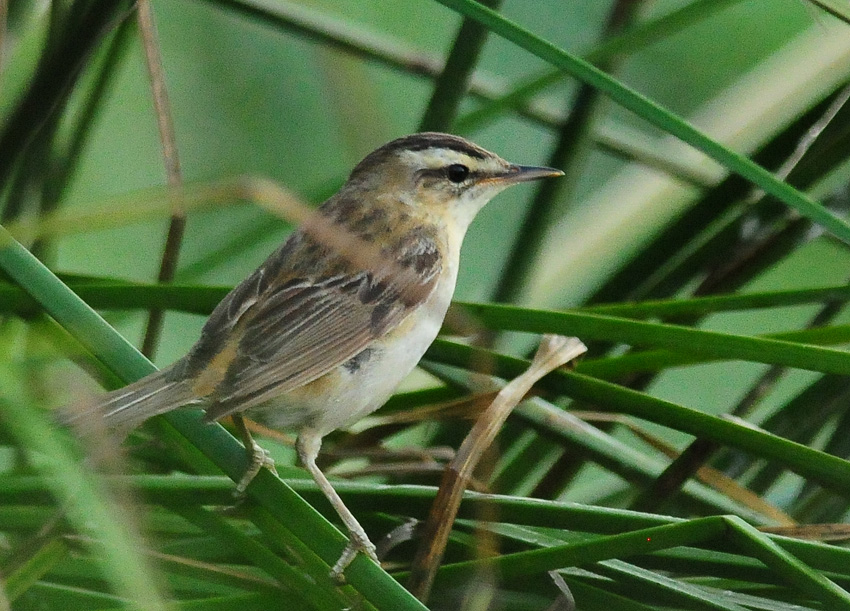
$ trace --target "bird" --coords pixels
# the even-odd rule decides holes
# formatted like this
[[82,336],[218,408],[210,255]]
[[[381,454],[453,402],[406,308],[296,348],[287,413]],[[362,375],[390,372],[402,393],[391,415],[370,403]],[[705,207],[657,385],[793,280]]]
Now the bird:
[[[242,494],[260,469],[275,464],[248,432],[243,415],[271,428],[295,431],[298,458],[339,515],[349,534],[349,542],[330,574],[338,578],[359,552],[378,562],[374,544],[316,463],[324,435],[348,426],[379,408],[419,361],[440,330],[455,289],[462,241],[473,218],[494,196],[511,185],[564,174],[558,169],[513,164],[459,136],[428,131],[398,138],[374,150],[355,166],[344,185],[306,220],[251,275],[232,289],[214,309],[189,353],[171,365],[125,387],[102,395],[84,410],[100,418],[100,426],[124,435],[150,417],[186,407],[202,407],[206,423],[231,415],[252,462],[236,488]],[[69,409],[66,421],[83,420],[85,415]]]

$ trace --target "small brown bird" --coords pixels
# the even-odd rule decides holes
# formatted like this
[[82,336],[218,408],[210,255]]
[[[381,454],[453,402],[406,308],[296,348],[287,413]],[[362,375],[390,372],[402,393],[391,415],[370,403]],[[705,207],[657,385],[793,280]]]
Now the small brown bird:
[[169,367],[105,396],[94,408],[109,428],[124,433],[152,416],[187,406],[205,408],[208,422],[232,415],[252,458],[252,467],[236,488],[241,492],[270,459],[249,435],[240,415],[247,410],[252,418],[271,427],[296,431],[299,457],[349,530],[349,544],[332,571],[337,578],[360,550],[377,562],[374,545],[315,463],[323,435],[353,423],[382,406],[402,379],[414,368],[439,331],[455,288],[462,240],[472,219],[492,197],[513,184],[563,174],[557,169],[514,165],[460,137],[439,133],[420,133],[397,139],[373,151],[355,167],[345,185],[251,275],[232,290],[214,310],[189,354]]

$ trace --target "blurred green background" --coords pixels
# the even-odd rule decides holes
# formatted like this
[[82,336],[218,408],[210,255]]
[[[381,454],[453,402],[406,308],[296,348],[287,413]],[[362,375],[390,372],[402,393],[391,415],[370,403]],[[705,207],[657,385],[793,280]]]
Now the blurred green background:
[[[483,209],[465,240],[456,299],[561,310],[596,304],[844,286],[850,273],[847,243],[808,222],[777,199],[752,196],[754,187],[675,136],[674,120],[652,121],[584,88],[573,76],[550,77],[548,86],[522,91],[539,77],[558,72],[547,61],[492,33],[473,63],[470,89],[440,129],[460,134],[516,163],[562,166],[568,175],[546,196],[530,184],[508,191]],[[189,191],[225,179],[247,175],[269,177],[314,206],[332,194],[363,155],[389,140],[418,130],[464,17],[433,0],[152,0],[182,171]],[[566,52],[589,59],[632,90],[692,124],[731,150],[754,158],[772,172],[801,152],[790,174],[779,176],[846,219],[850,170],[850,114],[841,103],[850,74],[850,12],[841,2],[789,0],[537,0],[503,0],[500,14]],[[57,209],[72,216],[108,207],[121,218],[136,208],[161,204],[166,177],[145,58],[129,4],[102,0],[9,0],[0,76],[2,222],[73,287],[76,274],[109,282],[155,282],[168,223],[165,217],[33,241],[38,218]],[[513,421],[502,436],[488,491],[583,502],[598,507],[633,508],[647,485],[630,468],[652,481],[670,461],[622,426],[599,424],[599,436],[643,457],[616,469],[589,450],[521,420]],[[647,345],[590,335],[591,358],[624,358],[645,348],[673,350],[673,365],[615,377],[619,385],[708,414],[730,414],[771,366],[786,363],[781,348],[761,360],[731,353],[707,355],[708,363],[688,364],[688,345],[671,347],[662,327]],[[288,234],[291,225],[257,205],[236,200],[189,212],[175,281],[195,287],[230,287],[249,274]],[[750,423],[844,459],[845,382],[802,406],[798,398],[834,370],[786,368],[748,415]],[[53,407],[96,383],[65,357],[77,353],[48,324],[43,345],[36,318],[8,316],[2,321],[0,375],[40,378],[35,394],[41,407]],[[756,449],[751,457],[718,452],[711,463],[799,521],[846,521],[850,506],[842,496],[783,468],[769,474]],[[840,298],[797,305],[650,319],[743,336],[802,330]],[[39,70],[96,10],[109,17],[92,51],[82,55],[79,77],[65,98],[59,84],[72,70],[59,71],[45,92],[33,94]],[[205,316],[169,310],[154,361],[161,368],[184,354],[198,337]],[[469,424],[451,421],[375,433],[369,442],[413,439],[456,447]],[[700,435],[655,417],[637,421],[642,430],[681,451]],[[105,308],[103,314],[128,341],[140,347],[148,313]],[[502,353],[524,355],[537,336],[515,331],[528,314],[517,310],[495,344]],[[819,341],[840,348],[846,341],[847,316],[839,306],[820,322],[832,335]],[[27,96],[45,95],[55,107],[46,118],[13,114]],[[1,475],[30,474],[11,432]],[[664,517],[711,514],[704,505],[687,502],[655,508]],[[766,598],[809,608],[832,608],[777,587]],[[676,600],[648,608],[737,608],[708,597],[690,607]],[[561,397],[558,406],[619,412],[619,408]],[[136,474],[170,471],[142,452]],[[25,535],[0,537],[0,551],[11,557]],[[406,390],[423,383],[444,390],[443,381],[420,374]],[[9,313],[19,313],[10,284],[4,282]],[[830,511],[815,511],[813,499],[831,499]],[[289,447],[273,445],[275,456],[292,459]],[[439,479],[413,476],[401,481],[436,484]],[[626,594],[635,605],[649,604],[635,591]],[[608,600],[583,607],[615,609]],[[10,138],[16,125],[28,138]],[[418,401],[403,394],[397,406]],[[512,103],[496,102],[519,90]],[[366,483],[396,480],[372,476]],[[386,515],[373,521],[388,528]]]
[[[428,79],[355,58],[309,39],[233,13],[214,1],[156,2],[155,8],[184,179],[191,183],[246,174],[269,176],[316,204],[341,184],[350,168],[369,151],[392,138],[415,131],[432,91]],[[839,65],[820,76],[809,57],[816,49],[832,43],[831,62],[846,58],[845,25],[804,2],[768,1],[725,2],[729,6],[623,58],[618,73],[623,82],[684,117],[695,117],[742,150],[752,152],[829,92],[842,73]],[[555,205],[561,210],[524,305],[575,306],[654,234],[698,197],[699,192],[604,150],[588,151],[564,199]],[[113,195],[165,183],[156,125],[140,44],[129,44],[93,125],[77,176],[67,191],[68,206],[96,205]],[[266,212],[244,204],[190,214],[180,265],[196,271],[184,279],[231,286],[246,276],[287,235],[285,225],[268,232],[264,225],[278,222]],[[305,2],[298,5],[370,39],[436,60],[445,52],[460,21],[457,15],[434,2]],[[80,235],[61,240],[55,266],[64,271],[148,281],[155,278],[166,221]],[[532,185],[502,195],[475,220],[465,244],[456,298],[485,301],[492,294],[527,208]],[[565,49],[581,54],[592,49],[604,28],[609,3],[507,2],[503,14]],[[545,163],[554,139],[551,128],[507,115],[464,135],[509,159],[523,163]],[[800,285],[825,286],[844,280],[850,263],[846,249],[813,246],[754,286],[762,290]],[[717,410],[728,404],[740,387],[719,381],[729,379],[729,368],[706,366],[662,377],[659,393],[679,402],[699,396],[699,408]],[[500,39],[489,38],[479,63],[481,80],[504,86],[546,70],[544,62]],[[156,362],[164,366],[184,354],[197,337],[204,317],[170,313]],[[617,134],[622,127],[639,131],[652,147],[664,148],[663,136],[632,114],[603,102],[593,130]],[[717,316],[711,328],[748,333],[786,330],[788,318],[770,313],[756,328],[752,313],[736,325],[734,315]],[[577,85],[568,80],[546,92],[541,105],[557,117],[568,107]],[[646,2],[639,17],[648,21],[684,7],[685,2]],[[118,319],[119,329],[131,339],[143,333],[144,314]],[[742,383],[754,376],[758,366],[739,366],[732,375]],[[225,240],[239,246],[224,259],[214,257]],[[802,79],[815,79],[810,91],[793,93]],[[480,107],[481,102],[465,101],[461,113]],[[766,81],[777,91],[759,91]],[[785,106],[793,94],[796,107]]]

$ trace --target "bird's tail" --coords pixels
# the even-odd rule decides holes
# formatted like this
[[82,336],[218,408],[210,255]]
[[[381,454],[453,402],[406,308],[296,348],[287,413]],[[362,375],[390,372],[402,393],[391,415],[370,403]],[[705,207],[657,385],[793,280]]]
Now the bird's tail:
[[179,361],[169,367],[156,372],[129,385],[96,398],[94,402],[73,404],[59,410],[60,421],[82,431],[107,429],[124,435],[149,418],[197,402],[191,388],[191,382],[174,370],[183,364]]

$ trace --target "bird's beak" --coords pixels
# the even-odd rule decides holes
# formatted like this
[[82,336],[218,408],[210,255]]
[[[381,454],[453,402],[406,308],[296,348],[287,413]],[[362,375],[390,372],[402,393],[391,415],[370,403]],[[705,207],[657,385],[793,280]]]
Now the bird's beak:
[[499,177],[502,180],[511,184],[530,181],[550,177],[563,176],[564,172],[560,170],[548,167],[528,166],[518,165],[512,164],[506,172]]

